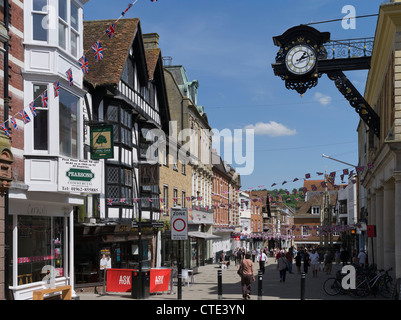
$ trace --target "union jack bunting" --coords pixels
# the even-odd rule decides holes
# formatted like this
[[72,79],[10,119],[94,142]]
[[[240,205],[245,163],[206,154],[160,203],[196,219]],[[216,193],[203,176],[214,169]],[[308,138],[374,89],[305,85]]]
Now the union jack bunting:
[[7,136],[9,136],[9,132],[7,127],[6,127],[4,123],[1,125],[1,126]]
[[120,199],[120,203],[125,203],[125,198],[121,198],[123,199]]
[[299,180],[300,179],[296,178],[292,181],[295,182]]
[[114,23],[106,30],[106,34],[110,39],[113,38],[115,31],[115,23]]
[[330,177],[335,177],[336,176],[336,172],[331,172],[330,175]]
[[147,201],[152,202],[152,199],[150,198],[147,199],[149,200]]
[[31,112],[34,117],[37,115],[36,111],[36,107],[34,102],[31,102],[29,106]]
[[325,173],[320,172],[316,172],[318,176],[319,175],[323,175]]
[[79,62],[81,69],[84,74],[88,74],[89,72],[88,60],[87,59],[85,56],[82,56],[79,60]]
[[311,173],[307,173],[306,175],[305,173],[305,178],[308,179],[311,177],[310,174]]
[[344,175],[348,175],[349,173],[348,169],[344,169],[343,172]]
[[364,166],[357,166],[356,168],[356,172],[359,173],[364,171]]
[[43,108],[47,108],[48,106],[48,99],[47,90],[45,91],[40,95],[41,97],[42,106]]
[[126,15],[125,14],[133,5],[131,2],[126,9],[122,12],[122,16]]
[[23,110],[19,112],[21,116],[24,123],[25,124],[29,123],[31,121],[27,113]]
[[71,68],[67,70],[66,73],[69,83],[70,86],[73,86],[73,77],[72,70]]
[[312,184],[314,185],[311,186],[313,191],[316,191],[317,189],[316,185]]
[[92,46],[92,50],[94,51],[94,54],[96,61],[99,61],[103,59],[103,49],[100,42],[98,41]]
[[18,130],[18,127],[15,117],[11,116],[13,117],[10,117],[10,121],[12,125],[13,125],[16,130]]
[[368,163],[368,168],[371,169],[375,168],[374,167],[373,163],[371,162]]
[[59,96],[59,92],[60,88],[59,81],[57,81],[53,84],[54,90],[54,96],[55,98]]
[[113,199],[107,199],[107,204],[110,206],[112,206],[113,202]]

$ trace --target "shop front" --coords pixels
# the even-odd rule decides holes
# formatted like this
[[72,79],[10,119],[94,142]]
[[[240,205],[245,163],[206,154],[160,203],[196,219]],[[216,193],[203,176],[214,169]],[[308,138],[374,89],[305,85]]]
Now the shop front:
[[[139,261],[142,261],[142,269],[149,269],[155,265],[155,254],[156,246],[155,233],[152,227],[148,227],[142,228],[141,240],[139,239],[138,230],[127,225],[116,224],[110,226],[98,225],[76,226],[75,241],[75,261],[76,287],[96,286],[102,281],[104,273],[101,263],[102,258],[107,260],[107,268],[120,269],[139,269]],[[142,259],[140,257],[140,244],[142,247]]]
[[43,289],[49,286],[71,285],[73,281],[72,269],[73,271],[73,229],[72,224],[74,207],[71,202],[79,205],[83,203],[83,199],[69,199],[70,203],[63,202],[53,203],[38,200],[20,201],[11,198],[8,220],[10,243],[12,255],[9,262],[9,288],[14,300],[30,300],[33,296],[33,291]]

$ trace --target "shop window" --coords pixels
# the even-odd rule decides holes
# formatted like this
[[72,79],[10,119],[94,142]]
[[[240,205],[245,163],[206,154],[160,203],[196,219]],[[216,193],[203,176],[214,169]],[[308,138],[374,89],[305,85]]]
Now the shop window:
[[64,255],[63,249],[64,241],[64,218],[60,217],[28,216],[18,216],[18,285],[41,281],[46,275],[48,271],[54,271],[55,277],[61,277],[65,276]]

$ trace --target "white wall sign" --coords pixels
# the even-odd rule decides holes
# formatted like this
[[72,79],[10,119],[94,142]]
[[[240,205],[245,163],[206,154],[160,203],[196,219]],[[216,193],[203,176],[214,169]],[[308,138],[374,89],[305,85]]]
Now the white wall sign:
[[96,194],[101,193],[102,187],[102,166],[99,161],[71,159],[67,158],[59,158],[58,183],[58,190],[64,192],[73,192],[91,194]]
[[171,240],[187,240],[188,238],[188,209],[186,208],[172,208],[171,211]]

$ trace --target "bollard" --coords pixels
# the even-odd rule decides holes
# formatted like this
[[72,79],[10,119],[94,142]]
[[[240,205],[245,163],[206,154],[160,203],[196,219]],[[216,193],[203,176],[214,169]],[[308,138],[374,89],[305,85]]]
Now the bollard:
[[303,271],[301,274],[301,300],[305,300],[305,285],[306,275]]
[[262,293],[263,293],[262,289],[263,273],[260,269],[258,272],[258,300],[262,300]]
[[181,261],[178,265],[178,275],[177,294],[177,298],[178,300],[182,300],[182,268]]
[[218,300],[222,300],[222,270],[218,270]]

